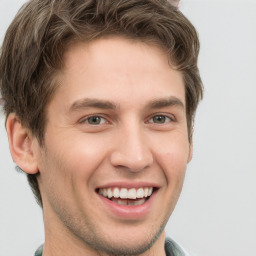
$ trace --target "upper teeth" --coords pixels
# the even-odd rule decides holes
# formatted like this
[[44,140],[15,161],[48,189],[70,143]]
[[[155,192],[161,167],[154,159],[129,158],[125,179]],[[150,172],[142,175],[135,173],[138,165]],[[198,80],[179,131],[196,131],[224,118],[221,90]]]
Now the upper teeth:
[[153,191],[153,187],[139,188],[138,189],[134,188],[129,189],[125,188],[120,188],[117,187],[113,188],[100,188],[99,190],[99,194],[105,197],[112,198],[112,197],[116,198],[127,199],[134,199],[147,197],[151,195]]

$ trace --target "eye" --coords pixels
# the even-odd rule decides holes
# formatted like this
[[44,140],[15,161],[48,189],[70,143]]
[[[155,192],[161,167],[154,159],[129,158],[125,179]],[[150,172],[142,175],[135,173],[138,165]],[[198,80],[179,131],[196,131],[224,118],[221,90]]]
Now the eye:
[[81,122],[84,122],[90,125],[99,125],[107,123],[106,119],[100,116],[91,116],[87,118],[82,120]]
[[153,116],[150,120],[149,118],[149,123],[162,124],[169,123],[167,122],[172,122],[173,120],[169,117],[165,115],[157,115]]

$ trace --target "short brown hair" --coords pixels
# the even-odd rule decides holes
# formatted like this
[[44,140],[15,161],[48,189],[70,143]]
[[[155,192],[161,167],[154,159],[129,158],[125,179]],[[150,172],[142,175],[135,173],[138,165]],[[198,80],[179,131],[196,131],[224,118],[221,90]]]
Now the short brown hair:
[[[29,128],[37,138],[41,146],[43,145],[46,122],[46,106],[50,101],[57,87],[53,77],[63,66],[63,55],[69,44],[75,41],[87,41],[106,36],[121,36],[159,45],[165,49],[169,56],[170,62],[174,68],[182,72],[185,84],[186,100],[186,111],[189,135],[190,136],[192,123],[197,106],[203,95],[203,88],[197,65],[199,49],[199,42],[197,33],[194,27],[186,17],[174,6],[167,0],[47,0],[29,0],[20,10],[7,31],[2,47],[0,59],[0,90],[5,103],[4,109],[6,117],[11,113],[15,113],[25,127]],[[37,200],[41,204],[41,198],[36,176],[28,174],[28,179]]]

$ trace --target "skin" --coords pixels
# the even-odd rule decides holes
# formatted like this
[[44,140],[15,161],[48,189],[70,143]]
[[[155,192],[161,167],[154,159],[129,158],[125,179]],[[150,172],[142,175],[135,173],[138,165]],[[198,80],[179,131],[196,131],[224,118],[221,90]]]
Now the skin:
[[[44,147],[40,147],[35,137],[32,136],[28,129],[24,128],[13,114],[8,117],[7,128],[12,154],[15,162],[28,173],[39,173],[38,179],[42,197],[45,228],[45,243],[43,256],[74,255],[165,255],[164,248],[165,233],[163,230],[176,204],[182,188],[186,167],[192,156],[192,145],[189,143],[185,107],[185,89],[181,73],[171,68],[164,50],[159,47],[122,38],[99,39],[90,43],[76,43],[69,48],[64,57],[65,67],[58,75],[59,88],[47,108],[48,121],[46,126]],[[114,182],[129,185],[152,184],[157,188],[147,213],[138,217],[125,217],[114,214],[102,201],[96,190],[100,187],[105,187]]]

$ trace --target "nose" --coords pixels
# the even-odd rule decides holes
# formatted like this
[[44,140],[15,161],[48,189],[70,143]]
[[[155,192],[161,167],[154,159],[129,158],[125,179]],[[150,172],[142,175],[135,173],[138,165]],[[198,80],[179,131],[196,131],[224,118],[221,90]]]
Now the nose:
[[118,167],[124,168],[132,172],[138,172],[143,170],[152,165],[153,161],[153,156],[147,141],[146,137],[143,133],[139,128],[135,129],[131,128],[124,131],[120,132],[120,137],[118,134],[118,139],[116,140],[116,144],[112,152],[110,161],[113,166]]

